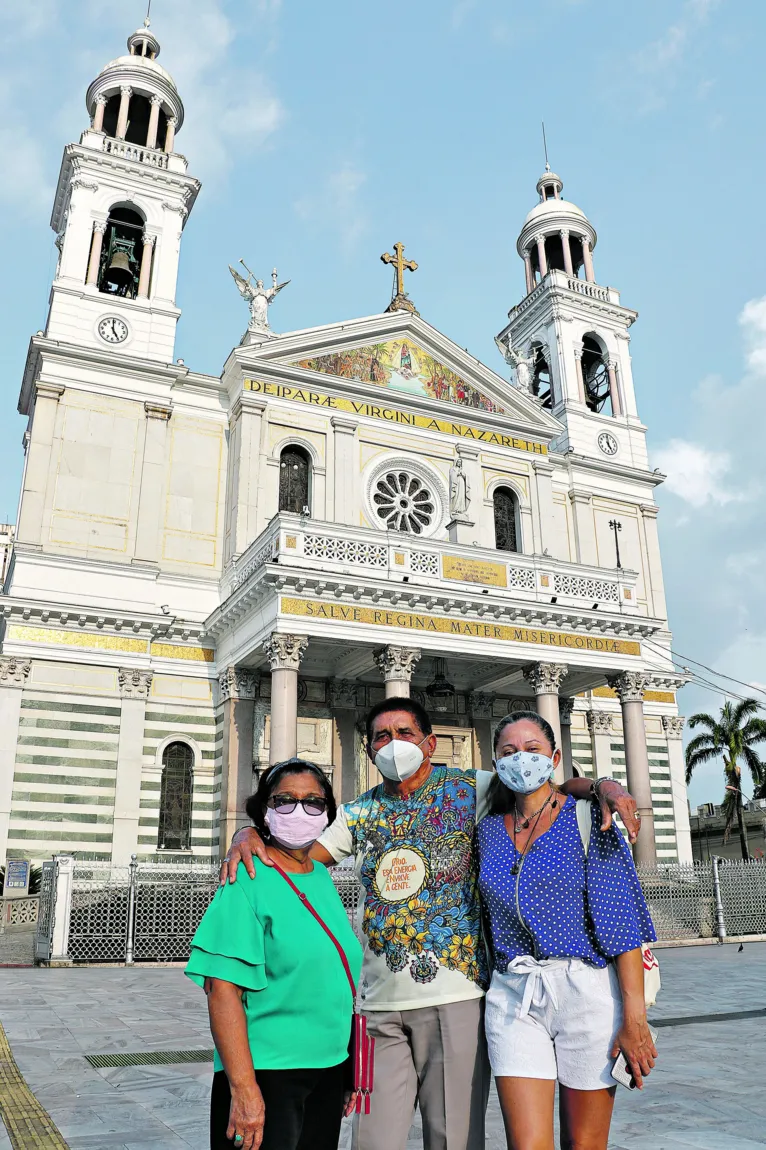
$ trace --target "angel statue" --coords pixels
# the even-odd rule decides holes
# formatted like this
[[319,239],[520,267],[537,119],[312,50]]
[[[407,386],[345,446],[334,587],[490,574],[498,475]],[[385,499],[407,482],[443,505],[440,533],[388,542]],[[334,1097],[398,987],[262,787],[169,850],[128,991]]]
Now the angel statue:
[[535,358],[534,354],[525,355],[519,350],[513,348],[509,340],[507,344],[497,338],[496,343],[507,363],[514,369],[516,386],[526,393],[531,394],[531,371]]
[[243,277],[229,264],[229,268],[239,292],[249,305],[251,317],[247,330],[262,333],[269,333],[270,329],[268,321],[268,309],[274,298],[291,281],[277,282],[278,276],[276,267],[272,272],[272,285],[271,289],[265,289],[263,280],[258,279],[253,282],[254,275],[241,258],[239,261],[248,273],[247,280]]

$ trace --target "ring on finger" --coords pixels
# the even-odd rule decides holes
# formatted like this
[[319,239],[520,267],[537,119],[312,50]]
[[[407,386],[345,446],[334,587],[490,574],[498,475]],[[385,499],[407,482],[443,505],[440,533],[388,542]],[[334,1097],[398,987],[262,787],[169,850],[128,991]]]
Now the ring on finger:
[[244,1140],[242,1134],[235,1134],[233,1141],[235,1145],[241,1145]]

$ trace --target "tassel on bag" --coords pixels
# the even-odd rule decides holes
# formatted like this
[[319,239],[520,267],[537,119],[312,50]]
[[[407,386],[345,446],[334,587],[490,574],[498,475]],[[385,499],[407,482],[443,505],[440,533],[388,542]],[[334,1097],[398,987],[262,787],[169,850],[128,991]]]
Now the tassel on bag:
[[349,1047],[349,1055],[352,1065],[352,1088],[356,1094],[356,1113],[370,1115],[370,1099],[374,1085],[374,1057],[375,1039],[367,1035],[367,1018],[356,1011],[356,988],[345,953],[340,944],[308,899],[292,881],[288,875],[275,862],[274,869],[281,875],[296,894],[307,910],[316,920],[336,947],[350,985],[352,996],[352,1023]]

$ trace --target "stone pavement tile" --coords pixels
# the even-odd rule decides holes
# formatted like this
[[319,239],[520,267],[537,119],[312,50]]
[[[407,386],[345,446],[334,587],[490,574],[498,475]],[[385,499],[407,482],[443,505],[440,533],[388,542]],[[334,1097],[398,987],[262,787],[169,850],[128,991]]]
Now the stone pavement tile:
[[0,1119],[0,1150],[12,1150],[10,1139],[2,1119]]

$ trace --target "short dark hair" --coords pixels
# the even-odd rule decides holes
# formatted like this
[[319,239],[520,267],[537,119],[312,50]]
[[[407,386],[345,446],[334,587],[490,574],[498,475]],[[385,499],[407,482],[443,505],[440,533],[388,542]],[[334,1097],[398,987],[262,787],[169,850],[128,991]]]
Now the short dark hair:
[[409,713],[415,720],[418,726],[425,736],[432,734],[432,725],[426,709],[414,699],[407,697],[391,697],[380,701],[369,710],[366,717],[366,734],[368,745],[372,740],[372,729],[374,721],[383,714],[395,711],[403,711]]
[[[505,728],[521,720],[528,720],[536,725],[551,747],[551,756],[555,751],[556,747],[555,734],[550,724],[535,711],[520,711],[508,714],[501,719],[496,726],[493,737],[493,750],[496,751],[498,743]],[[493,814],[506,814],[515,810],[515,797],[514,792],[504,785],[496,773],[489,784],[487,795],[488,813]]]
[[264,841],[268,841],[270,836],[265,817],[265,808],[268,800],[277,785],[285,776],[306,773],[312,773],[321,784],[327,804],[328,824],[332,824],[336,818],[337,806],[330,781],[324,771],[315,763],[298,758],[292,758],[272,765],[260,774],[256,792],[248,798],[245,807],[247,814]]

